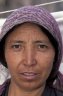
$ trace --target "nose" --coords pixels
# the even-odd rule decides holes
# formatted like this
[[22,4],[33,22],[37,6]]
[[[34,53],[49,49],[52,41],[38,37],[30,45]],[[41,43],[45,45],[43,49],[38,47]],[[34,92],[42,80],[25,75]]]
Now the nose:
[[24,63],[23,61],[24,65],[25,66],[29,66],[27,67],[34,66],[37,64],[37,61],[35,57],[35,51],[31,48],[28,47],[26,50],[25,52],[24,50],[24,56],[25,54],[24,59]]

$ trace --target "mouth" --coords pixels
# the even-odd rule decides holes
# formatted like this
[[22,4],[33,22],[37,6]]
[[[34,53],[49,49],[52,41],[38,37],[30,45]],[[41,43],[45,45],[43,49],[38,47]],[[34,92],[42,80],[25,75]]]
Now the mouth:
[[39,73],[31,72],[22,72],[24,73],[20,73],[21,77],[27,80],[33,80],[37,78],[38,74]]

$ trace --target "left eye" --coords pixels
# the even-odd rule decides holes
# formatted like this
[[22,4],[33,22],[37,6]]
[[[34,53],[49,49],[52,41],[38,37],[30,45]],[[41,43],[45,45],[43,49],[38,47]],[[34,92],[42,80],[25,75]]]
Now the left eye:
[[45,45],[38,45],[38,48],[47,48],[47,46]]
[[40,51],[46,51],[48,48],[49,47],[45,44],[38,44],[37,46],[37,50]]

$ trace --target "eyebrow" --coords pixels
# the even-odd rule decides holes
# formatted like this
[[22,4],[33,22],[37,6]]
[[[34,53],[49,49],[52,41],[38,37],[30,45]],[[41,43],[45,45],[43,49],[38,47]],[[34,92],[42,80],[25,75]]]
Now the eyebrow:
[[16,43],[24,43],[24,41],[16,40],[13,41]]
[[42,40],[38,40],[33,43],[48,43],[48,41]]
[[26,43],[24,41],[18,40],[12,40],[8,41],[8,43]]

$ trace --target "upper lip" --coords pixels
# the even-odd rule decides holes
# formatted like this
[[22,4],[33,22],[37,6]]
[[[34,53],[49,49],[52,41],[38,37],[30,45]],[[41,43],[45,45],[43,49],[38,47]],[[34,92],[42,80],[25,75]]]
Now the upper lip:
[[23,72],[19,74],[26,75],[37,75],[39,73],[35,72]]

